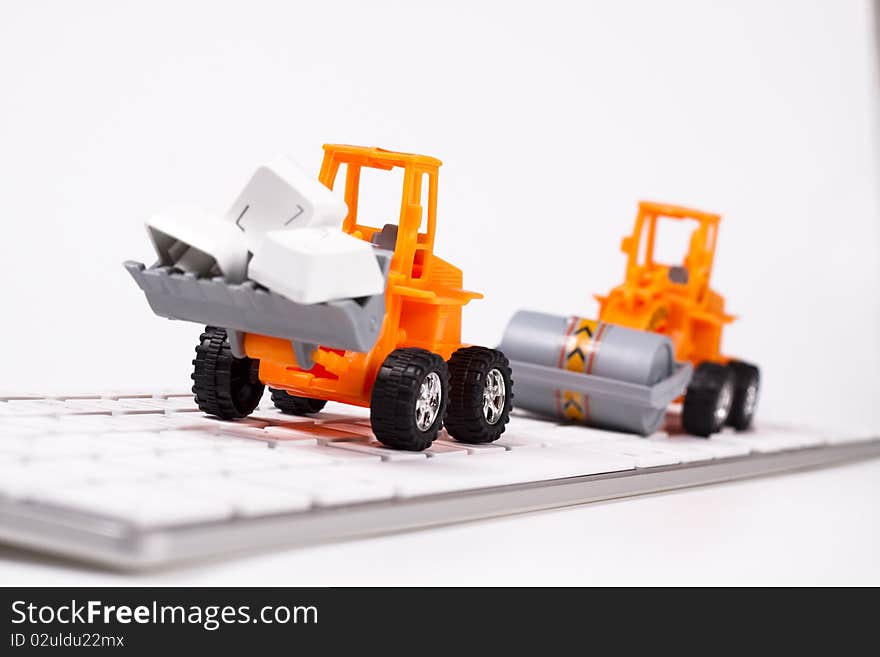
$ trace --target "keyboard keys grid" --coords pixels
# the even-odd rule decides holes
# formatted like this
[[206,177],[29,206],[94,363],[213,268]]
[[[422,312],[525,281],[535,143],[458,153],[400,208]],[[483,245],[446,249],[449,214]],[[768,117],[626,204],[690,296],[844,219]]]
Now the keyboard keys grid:
[[[0,503],[25,501],[109,517],[143,527],[167,526],[293,512],[547,480],[703,462],[819,446],[841,440],[825,438],[830,434],[773,430],[749,434],[724,433],[709,440],[659,434],[647,438],[549,422],[515,414],[501,440],[488,445],[465,445],[442,433],[429,450],[417,453],[385,449],[371,434],[367,410],[332,404],[323,413],[310,417],[287,416],[265,403],[248,419],[227,423],[203,416],[188,393],[113,393],[48,397],[21,395],[0,396]],[[866,435],[859,432],[844,440],[861,440]]]

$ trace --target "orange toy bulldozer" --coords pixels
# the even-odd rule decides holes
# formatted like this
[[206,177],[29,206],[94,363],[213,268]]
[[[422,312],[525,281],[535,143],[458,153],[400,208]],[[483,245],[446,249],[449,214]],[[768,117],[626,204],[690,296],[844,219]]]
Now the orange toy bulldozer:
[[[320,303],[297,303],[250,280],[239,283],[221,275],[198,276],[159,264],[149,268],[138,262],[125,263],[158,315],[206,324],[193,363],[193,390],[198,406],[206,413],[228,420],[245,417],[255,410],[268,384],[275,407],[285,413],[304,415],[320,412],[328,400],[370,407],[373,434],[383,445],[406,450],[428,449],[442,427],[456,440],[482,444],[499,438],[508,421],[513,395],[509,360],[498,350],[461,344],[462,306],[483,295],[462,290],[462,271],[433,254],[440,160],[425,156],[355,146],[325,145],[319,181],[332,191],[341,167],[345,166],[344,197],[348,210],[340,230],[369,244],[386,281],[381,293],[366,297],[334,299]],[[358,200],[362,168],[403,169],[403,188],[398,222],[369,227],[358,220]]]
[[[242,371],[252,372],[249,386],[269,385],[275,405],[284,413],[305,414],[319,412],[328,400],[371,407],[371,426],[377,439],[392,448],[422,450],[431,445],[442,425],[459,442],[483,443],[498,439],[507,423],[512,401],[512,381],[507,359],[497,350],[461,344],[461,307],[482,295],[462,290],[462,271],[434,255],[439,160],[430,157],[354,146],[326,145],[319,181],[332,190],[341,164],[347,166],[344,187],[348,213],[341,230],[392,253],[385,291],[385,314],[375,345],[367,352],[337,349],[330,345],[315,344],[306,357],[298,358],[289,339],[247,332],[243,335],[244,359],[236,359]],[[403,191],[398,223],[375,228],[358,222],[358,199],[361,168],[365,167],[389,170],[397,166],[404,170]],[[215,404],[217,387],[226,383],[217,377],[217,358],[233,358],[216,352],[216,337],[208,331],[203,337],[195,358],[194,389],[199,406],[208,413],[223,415],[226,409]],[[247,415],[261,396],[253,390],[247,404],[232,415]]]
[[[710,284],[720,216],[687,208],[648,202],[641,202],[633,232],[622,240],[622,251],[627,255],[626,280],[605,296],[595,295],[600,304],[600,321],[664,334],[672,340],[678,360],[690,360],[696,369],[683,399],[682,424],[687,433],[707,437],[727,425],[739,430],[749,429],[754,416],[760,383],[760,371],[755,365],[721,355],[722,328],[736,318],[724,312],[724,298],[710,288]],[[690,222],[693,226],[686,254],[681,262],[669,263],[657,262],[654,256],[659,234],[671,222]]]

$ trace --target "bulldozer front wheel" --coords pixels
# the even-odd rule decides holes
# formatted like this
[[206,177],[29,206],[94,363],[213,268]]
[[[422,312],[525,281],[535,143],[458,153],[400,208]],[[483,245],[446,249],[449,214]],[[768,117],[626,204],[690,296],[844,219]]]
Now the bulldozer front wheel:
[[246,417],[257,407],[264,392],[264,386],[258,378],[259,361],[248,358],[236,358],[232,354],[225,329],[208,326],[200,337],[200,342],[196,348],[196,357],[192,362],[194,370],[191,376],[194,382],[192,389],[198,407],[205,413],[226,420]]
[[748,363],[739,361],[731,361],[728,366],[734,374],[735,383],[734,394],[730,415],[727,420],[728,425],[739,431],[743,431],[749,429],[752,423],[757,405],[760,383],[760,368]]
[[371,426],[376,439],[388,447],[419,452],[430,446],[436,437],[445,417],[449,390],[447,365],[439,355],[420,348],[404,348],[393,351],[384,361],[377,375],[371,397]]
[[317,413],[323,409],[327,402],[322,400],[292,395],[283,390],[272,388],[270,387],[271,398],[277,409],[286,414],[299,415],[307,415]]
[[695,436],[708,437],[722,428],[730,415],[735,393],[735,380],[733,370],[719,363],[703,362],[696,367],[691,381],[686,390],[682,413],[682,425],[686,432]]
[[474,444],[487,443],[497,440],[504,431],[509,418],[513,397],[511,371],[507,357],[500,351],[477,346],[460,348],[453,354],[448,363],[450,379],[450,397],[445,424],[448,433],[458,441]]

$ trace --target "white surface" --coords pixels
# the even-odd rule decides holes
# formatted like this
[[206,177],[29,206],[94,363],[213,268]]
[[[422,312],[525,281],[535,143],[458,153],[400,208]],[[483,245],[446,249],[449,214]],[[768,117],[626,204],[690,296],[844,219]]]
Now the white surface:
[[273,291],[299,303],[318,303],[336,299],[354,298],[379,294],[384,290],[385,283],[372,246],[368,243],[345,233],[338,227],[305,227],[267,231],[257,248],[248,268],[248,276]]
[[[851,419],[879,426],[878,248],[877,74],[869,2],[572,2],[418,5],[257,1],[237,4],[156,2],[30,2],[7,6],[0,22],[0,144],[0,177],[9,239],[0,240],[4,301],[4,386],[32,387],[68,382],[91,388],[174,385],[187,380],[199,327],[156,319],[119,261],[151,256],[139,223],[161,208],[184,201],[226,210],[218,195],[238,187],[256,163],[279,151],[303,155],[308,170],[317,173],[323,141],[354,142],[431,154],[443,158],[438,213],[437,252],[465,270],[465,286],[488,294],[465,310],[465,339],[492,344],[518,307],[589,316],[597,309],[589,294],[607,291],[624,274],[618,239],[629,231],[639,197],[678,202],[724,213],[714,283],[743,320],[726,331],[725,348],[764,367],[762,414],[837,425]],[[267,556],[134,581],[70,568],[7,550],[0,581],[33,584],[115,581],[227,583],[703,583],[878,583],[877,468],[874,463]],[[386,198],[396,217],[399,195]]]
[[880,519],[875,508],[880,489],[880,459],[864,463],[519,516],[274,553],[137,576],[109,573],[0,546],[0,580],[9,585],[239,585],[243,586],[330,585],[686,585],[880,585]]
[[339,229],[347,213],[346,204],[317,180],[317,172],[307,172],[286,157],[280,156],[257,169],[226,214],[226,219],[238,225],[244,231],[251,253],[257,253],[267,232],[282,228],[333,227]]
[[150,217],[146,222],[147,232],[162,265],[173,265],[185,271],[201,274],[209,274],[215,265],[219,272],[233,282],[240,282],[245,279],[249,254],[245,237],[236,226],[191,206],[176,206]]

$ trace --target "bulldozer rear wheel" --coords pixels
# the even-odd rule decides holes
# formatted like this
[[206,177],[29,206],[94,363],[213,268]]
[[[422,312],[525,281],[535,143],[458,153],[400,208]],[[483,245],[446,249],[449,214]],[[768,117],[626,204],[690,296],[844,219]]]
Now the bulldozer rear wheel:
[[225,329],[208,326],[201,335],[200,342],[196,348],[196,357],[192,362],[194,370],[191,376],[194,382],[192,389],[198,407],[205,413],[226,420],[246,417],[257,407],[264,392],[264,385],[259,381],[258,374],[259,361],[248,358],[236,358],[232,354]]
[[444,419],[449,393],[449,377],[446,363],[439,355],[420,348],[402,348],[394,351],[386,358],[378,372],[371,396],[371,426],[376,439],[387,446],[401,450],[420,451],[429,447],[436,437]]
[[703,362],[696,367],[691,381],[686,390],[682,413],[682,424],[685,431],[693,436],[708,437],[717,432],[723,427],[730,414],[735,392],[735,380],[733,370],[719,363]]
[[445,424],[448,433],[458,441],[473,444],[493,442],[501,436],[509,419],[513,399],[511,370],[507,357],[500,351],[477,346],[460,348],[453,354],[448,363],[450,379],[450,397]]
[[290,394],[283,390],[272,388],[270,387],[271,398],[277,409],[286,414],[299,415],[307,415],[320,412],[326,404],[326,400],[315,399],[311,398],[298,396]]
[[728,366],[734,374],[735,384],[733,401],[731,411],[727,421],[728,425],[739,431],[749,430],[753,420],[757,404],[760,387],[760,372],[759,368],[749,363],[738,361],[731,361]]

